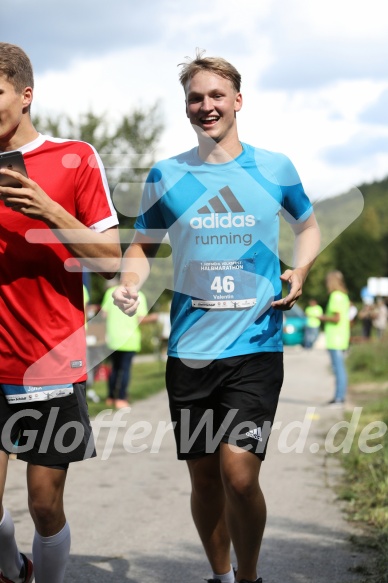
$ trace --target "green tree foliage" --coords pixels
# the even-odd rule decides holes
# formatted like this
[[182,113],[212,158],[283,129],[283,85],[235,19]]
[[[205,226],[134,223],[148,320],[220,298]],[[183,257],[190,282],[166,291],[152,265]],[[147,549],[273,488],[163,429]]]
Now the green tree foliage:
[[365,203],[365,211],[369,208],[373,208],[378,218],[380,231],[380,236],[384,236],[384,234],[388,234],[388,177],[381,181],[368,184],[364,184],[359,187],[364,197]]
[[333,254],[336,267],[344,274],[344,276],[352,299],[358,300],[360,296],[360,291],[367,283],[368,277],[380,277],[384,276],[383,250],[381,245],[380,240],[376,239],[373,234],[364,230],[359,231],[355,228],[350,228],[341,235],[335,245]]
[[[378,182],[361,185],[358,190],[362,193],[364,207],[357,219],[351,222],[351,217],[357,215],[356,203],[355,197],[348,193],[322,201],[318,206],[316,213],[318,222],[322,228],[325,243],[331,241],[318,258],[305,284],[303,292],[303,303],[307,303],[308,299],[315,297],[320,303],[324,303],[327,296],[325,286],[325,276],[328,271],[338,269],[344,273],[350,296],[356,302],[360,301],[360,291],[367,283],[368,277],[388,277],[388,178]],[[347,225],[338,235],[342,224]]]

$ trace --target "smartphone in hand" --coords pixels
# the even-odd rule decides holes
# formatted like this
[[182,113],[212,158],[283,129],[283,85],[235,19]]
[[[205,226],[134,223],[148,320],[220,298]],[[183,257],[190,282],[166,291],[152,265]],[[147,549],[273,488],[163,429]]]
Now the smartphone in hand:
[[[0,168],[6,168],[11,170],[16,171],[22,174],[26,177],[28,177],[22,153],[19,151],[13,151],[7,152],[0,153]],[[22,186],[20,182],[12,177],[4,174],[0,174],[0,186],[7,186],[19,188]]]

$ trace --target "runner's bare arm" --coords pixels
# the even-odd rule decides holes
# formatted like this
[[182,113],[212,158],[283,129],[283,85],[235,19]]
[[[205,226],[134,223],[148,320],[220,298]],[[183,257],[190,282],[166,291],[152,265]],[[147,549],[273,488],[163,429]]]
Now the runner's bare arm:
[[293,306],[302,293],[303,285],[312,266],[319,252],[320,246],[320,231],[314,213],[306,221],[300,224],[291,225],[295,234],[294,255],[294,261],[295,267],[292,269],[288,269],[280,276],[281,280],[288,283],[289,287],[289,292],[284,298],[275,301],[271,304],[274,308],[282,310],[288,310]]
[[135,314],[139,304],[138,291],[147,279],[150,272],[151,261],[158,251],[159,243],[148,237],[136,231],[133,241],[126,251],[123,258],[122,264],[121,285],[114,291],[113,295],[114,303],[125,313],[131,317]]

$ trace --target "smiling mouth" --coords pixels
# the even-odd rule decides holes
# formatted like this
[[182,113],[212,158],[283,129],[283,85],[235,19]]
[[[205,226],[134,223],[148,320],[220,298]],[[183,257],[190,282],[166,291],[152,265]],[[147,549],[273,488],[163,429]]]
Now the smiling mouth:
[[220,116],[209,116],[205,118],[201,118],[200,120],[203,125],[212,125],[216,123],[220,118]]

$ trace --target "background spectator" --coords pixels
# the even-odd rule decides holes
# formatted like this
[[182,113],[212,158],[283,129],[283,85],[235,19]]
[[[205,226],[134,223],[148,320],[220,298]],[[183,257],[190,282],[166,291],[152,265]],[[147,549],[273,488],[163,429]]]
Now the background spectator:
[[333,398],[328,404],[340,404],[344,402],[347,390],[347,374],[345,364],[345,351],[349,348],[350,332],[349,310],[350,304],[346,285],[341,271],[334,271],[327,274],[326,280],[326,284],[329,294],[329,298],[325,314],[318,318],[324,323],[324,328],[327,348],[330,356],[332,367],[335,377],[335,393]]
[[309,305],[306,307],[305,312],[307,319],[304,336],[304,347],[308,349],[312,348],[318,337],[320,330],[321,322],[319,318],[323,313],[323,309],[317,302],[314,298],[309,300]]
[[376,330],[378,338],[382,338],[385,332],[387,326],[388,314],[388,310],[387,306],[385,302],[382,298],[378,298],[376,304],[373,321],[372,320],[373,325]]
[[374,316],[375,316],[376,307],[372,299],[367,301],[364,300],[364,304],[358,314],[359,319],[362,321],[362,336],[365,338],[370,338],[372,330]]

